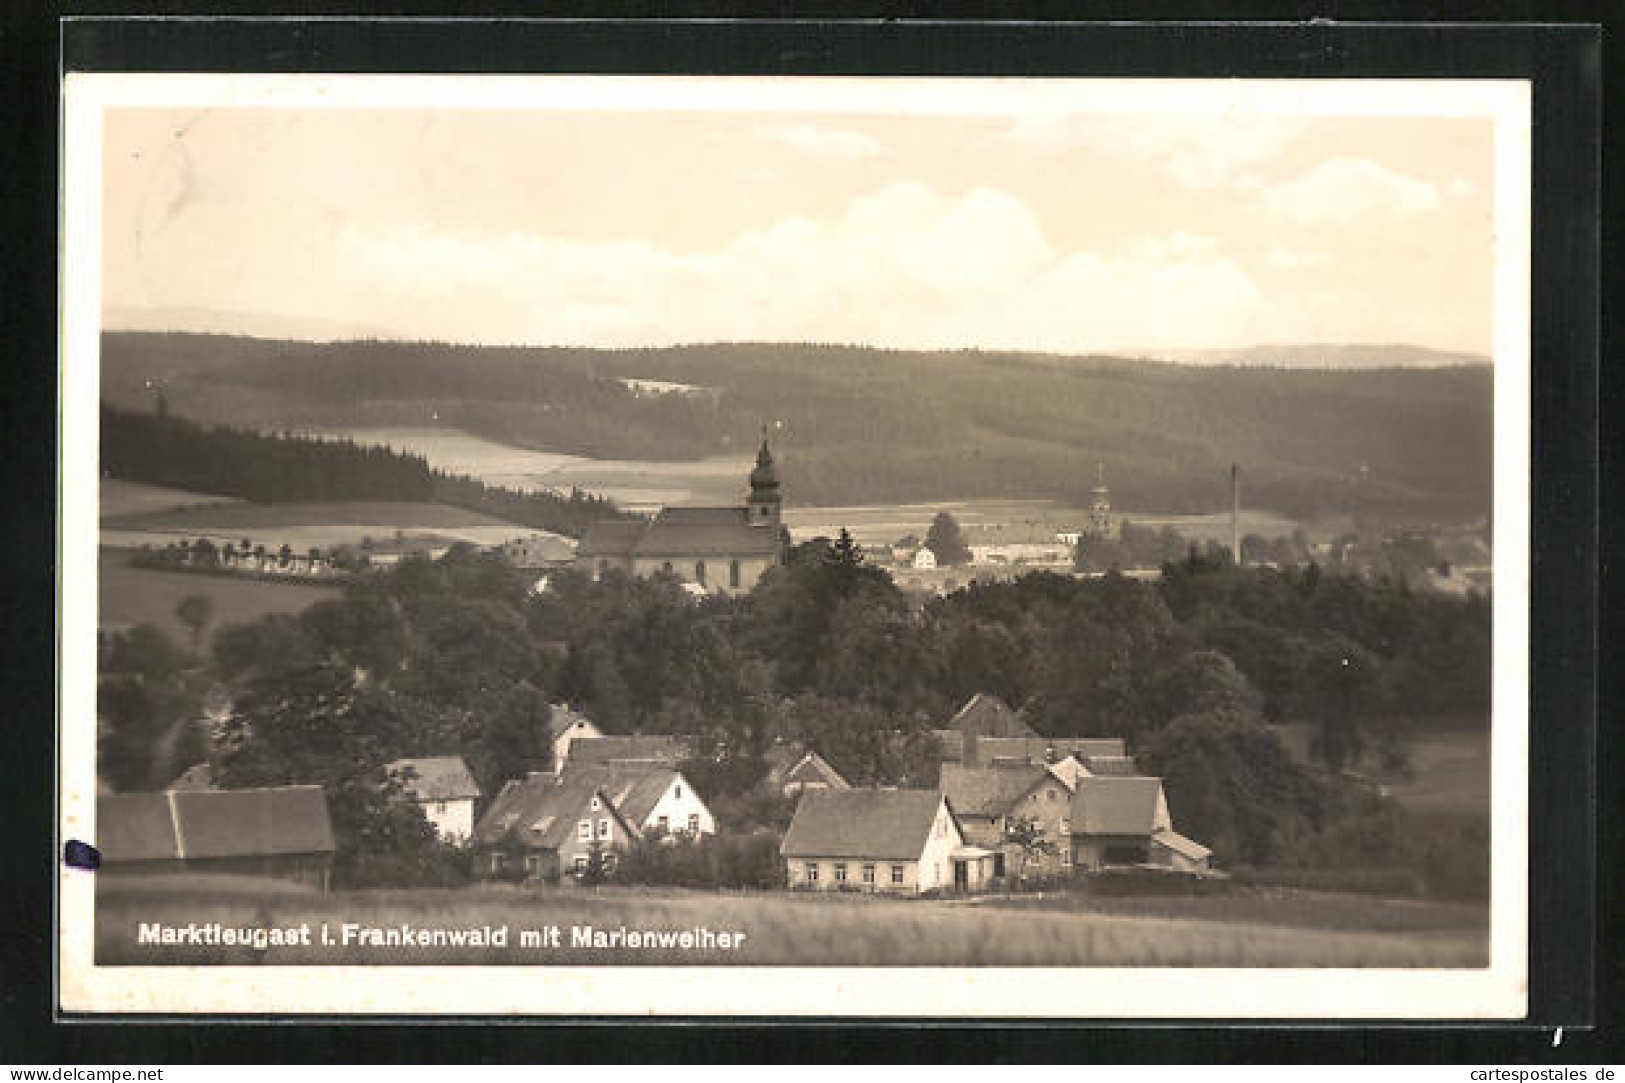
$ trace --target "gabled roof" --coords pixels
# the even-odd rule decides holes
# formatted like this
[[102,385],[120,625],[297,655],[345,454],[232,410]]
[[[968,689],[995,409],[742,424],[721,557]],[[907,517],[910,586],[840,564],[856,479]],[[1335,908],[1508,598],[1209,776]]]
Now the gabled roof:
[[781,533],[773,528],[752,526],[746,505],[727,507],[665,507],[650,521],[609,520],[591,523],[577,550],[578,558],[618,557],[673,558],[688,557],[777,556],[781,549]]
[[973,695],[949,721],[947,729],[963,733],[973,733],[987,737],[1016,737],[1037,739],[1039,735],[1029,727],[1019,712],[1014,711],[998,696],[980,692]]
[[939,790],[824,789],[804,791],[780,848],[785,857],[840,857],[883,860],[915,860],[920,857],[943,799]]
[[809,751],[785,773],[783,781],[787,783],[823,783],[835,789],[850,789],[849,784],[828,762],[815,751]]
[[777,555],[781,549],[779,532],[769,527],[753,527],[748,517],[748,508],[742,506],[729,508],[664,508],[656,517],[633,547],[633,555],[642,557],[693,556]]
[[953,763],[944,763],[940,771],[940,788],[957,812],[964,815],[995,817],[1003,816],[1036,786],[1047,780],[1056,781],[1043,764],[999,764],[977,767],[969,767]]
[[1211,849],[1174,831],[1165,829],[1158,831],[1152,836],[1153,841],[1190,859],[1199,861],[1211,856]]
[[681,736],[659,735],[608,735],[599,737],[579,737],[571,741],[568,753],[568,763],[608,763],[614,761],[653,761],[673,766],[690,756],[689,739]]
[[333,852],[334,844],[325,796],[318,785],[236,790],[207,790],[105,795],[97,799],[98,846],[110,862],[170,859],[266,856]]
[[640,827],[646,823],[661,799],[675,784],[687,784],[684,776],[673,768],[651,761],[641,763],[613,762],[605,764],[579,764],[573,761],[563,771],[566,782],[587,781],[594,782],[629,822]]
[[1156,816],[1163,783],[1160,778],[1145,776],[1085,776],[1079,778],[1071,806],[1072,833],[1076,835],[1113,835],[1150,836],[1156,828]]
[[1137,766],[1132,757],[1124,756],[1112,756],[1092,755],[1085,758],[1083,763],[1090,774],[1098,776],[1130,776],[1139,774]]
[[597,728],[587,717],[566,704],[551,704],[548,726],[550,738],[556,740],[571,728],[581,724],[592,728],[597,733]]
[[420,801],[474,799],[481,797],[481,790],[461,756],[444,756],[440,757],[405,758],[394,761],[385,768],[390,771],[414,772],[416,777],[405,783],[406,793]]
[[629,557],[648,526],[648,522],[635,520],[599,520],[590,524],[576,551],[577,558],[608,556]]
[[[572,837],[580,820],[609,814],[618,818],[626,829],[635,832],[593,779],[587,778],[568,779],[544,773],[508,782],[476,826],[473,838],[476,843],[489,846],[504,842],[510,832],[517,841],[528,848],[556,850]],[[596,795],[601,801],[600,810],[593,810],[590,803]]]

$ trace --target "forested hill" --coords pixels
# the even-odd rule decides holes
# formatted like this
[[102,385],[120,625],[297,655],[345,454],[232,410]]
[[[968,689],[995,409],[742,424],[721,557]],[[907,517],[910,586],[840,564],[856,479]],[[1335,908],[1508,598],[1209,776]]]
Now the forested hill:
[[[1242,464],[1248,504],[1303,516],[1359,509],[1435,519],[1476,517],[1488,512],[1492,489],[1492,371],[1486,366],[1338,371],[1176,365],[1136,359],[981,351],[898,351],[811,344],[705,344],[656,349],[510,348],[370,341],[318,344],[209,335],[113,332],[103,340],[103,398],[120,406],[151,409],[150,380],[159,382],[173,412],[200,420],[266,429],[443,423],[504,442],[606,458],[684,459],[749,450],[763,422],[783,422],[776,438],[787,492],[800,504],[835,504],[1032,496],[1084,502],[1101,461],[1120,504],[1172,512],[1217,510],[1228,504],[1228,464]],[[696,385],[715,394],[638,395],[620,381],[631,378]]]

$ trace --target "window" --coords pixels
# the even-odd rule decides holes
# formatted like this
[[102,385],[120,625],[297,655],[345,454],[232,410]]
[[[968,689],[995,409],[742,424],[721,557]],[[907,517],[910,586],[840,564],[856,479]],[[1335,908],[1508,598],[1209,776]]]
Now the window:
[[816,883],[819,879],[819,865],[815,862],[808,862],[805,867],[805,878],[808,883]]
[[583,820],[578,823],[578,839],[585,841],[589,841],[593,838],[592,831],[592,825],[590,820]]
[[700,831],[700,816],[696,813],[688,815],[688,833],[697,835]]
[[534,855],[530,855],[525,858],[524,865],[527,871],[534,873],[539,870],[540,860],[538,856]]
[[584,855],[579,855],[574,858],[573,865],[574,870],[578,872],[584,872],[587,870],[589,863],[588,857]]
[[598,811],[601,806],[600,798],[596,795],[594,795],[591,800],[591,810]]
[[615,870],[617,863],[617,855],[613,852],[602,855],[602,866],[603,870],[606,874],[611,873]]
[[891,883],[894,885],[902,885],[904,882],[904,866],[900,865],[892,865],[890,871]]
[[834,877],[837,882],[845,882],[847,879],[847,867],[845,863],[836,863],[834,867]]
[[673,564],[669,561],[664,561],[662,567],[663,572],[669,575],[673,573]]
[[1054,802],[1057,798],[1057,793],[1053,788],[1046,790],[1046,795],[1048,800]]
[[682,794],[682,788],[680,784],[674,785],[674,797],[681,800]]
[[730,587],[737,588],[741,585],[741,569],[739,560],[735,559],[730,561],[729,574],[729,581]]
[[490,863],[490,871],[493,873],[499,873],[503,871],[505,863],[504,855],[500,853],[492,853]]
[[609,818],[601,818],[598,823],[598,835],[599,839],[607,839],[611,838],[611,822]]
[[662,832],[669,832],[669,816],[661,815],[657,821],[657,825]]
[[436,814],[444,814],[447,809],[447,803],[444,801],[437,801],[435,804],[434,810]]
[[873,863],[863,864],[862,873],[862,877],[863,883],[871,885],[875,883],[876,875],[876,867]]
[[706,563],[702,560],[696,562],[694,571],[696,582],[702,586],[706,585]]

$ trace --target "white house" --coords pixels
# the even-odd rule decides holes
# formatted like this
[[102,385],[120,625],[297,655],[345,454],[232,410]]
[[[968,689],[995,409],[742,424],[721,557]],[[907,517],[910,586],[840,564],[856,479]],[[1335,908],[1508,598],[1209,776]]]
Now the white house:
[[921,547],[913,556],[912,566],[917,569],[933,569],[938,566],[934,552],[930,548]]
[[651,761],[639,763],[621,762],[600,764],[569,763],[560,777],[567,784],[590,782],[601,790],[633,828],[642,835],[697,836],[716,834],[715,818],[703,800],[680,771],[661,763]]
[[554,771],[558,772],[568,760],[571,743],[580,738],[599,738],[605,735],[589,719],[573,710],[568,704],[553,704],[551,708],[549,729],[552,745]]
[[847,891],[916,894],[929,891],[971,891],[981,889],[993,878],[997,854],[984,848],[968,845],[946,797],[934,790],[822,789],[804,791],[781,846],[789,888],[812,891]]
[[422,809],[425,816],[443,839],[450,841],[466,840],[473,834],[475,805],[481,795],[479,787],[461,756],[403,758],[388,764],[386,770],[405,775],[404,790]]

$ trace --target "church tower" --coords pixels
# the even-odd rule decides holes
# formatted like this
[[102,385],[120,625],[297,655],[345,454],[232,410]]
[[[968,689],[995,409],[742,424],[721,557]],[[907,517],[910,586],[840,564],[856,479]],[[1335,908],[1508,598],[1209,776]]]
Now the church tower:
[[1089,517],[1090,532],[1103,538],[1110,537],[1112,530],[1112,521],[1109,491],[1104,481],[1104,465],[1097,462],[1097,483],[1092,490],[1091,507]]
[[779,529],[782,500],[780,485],[764,431],[762,442],[757,458],[756,465],[750,475],[751,490],[748,500],[748,514],[751,527]]

